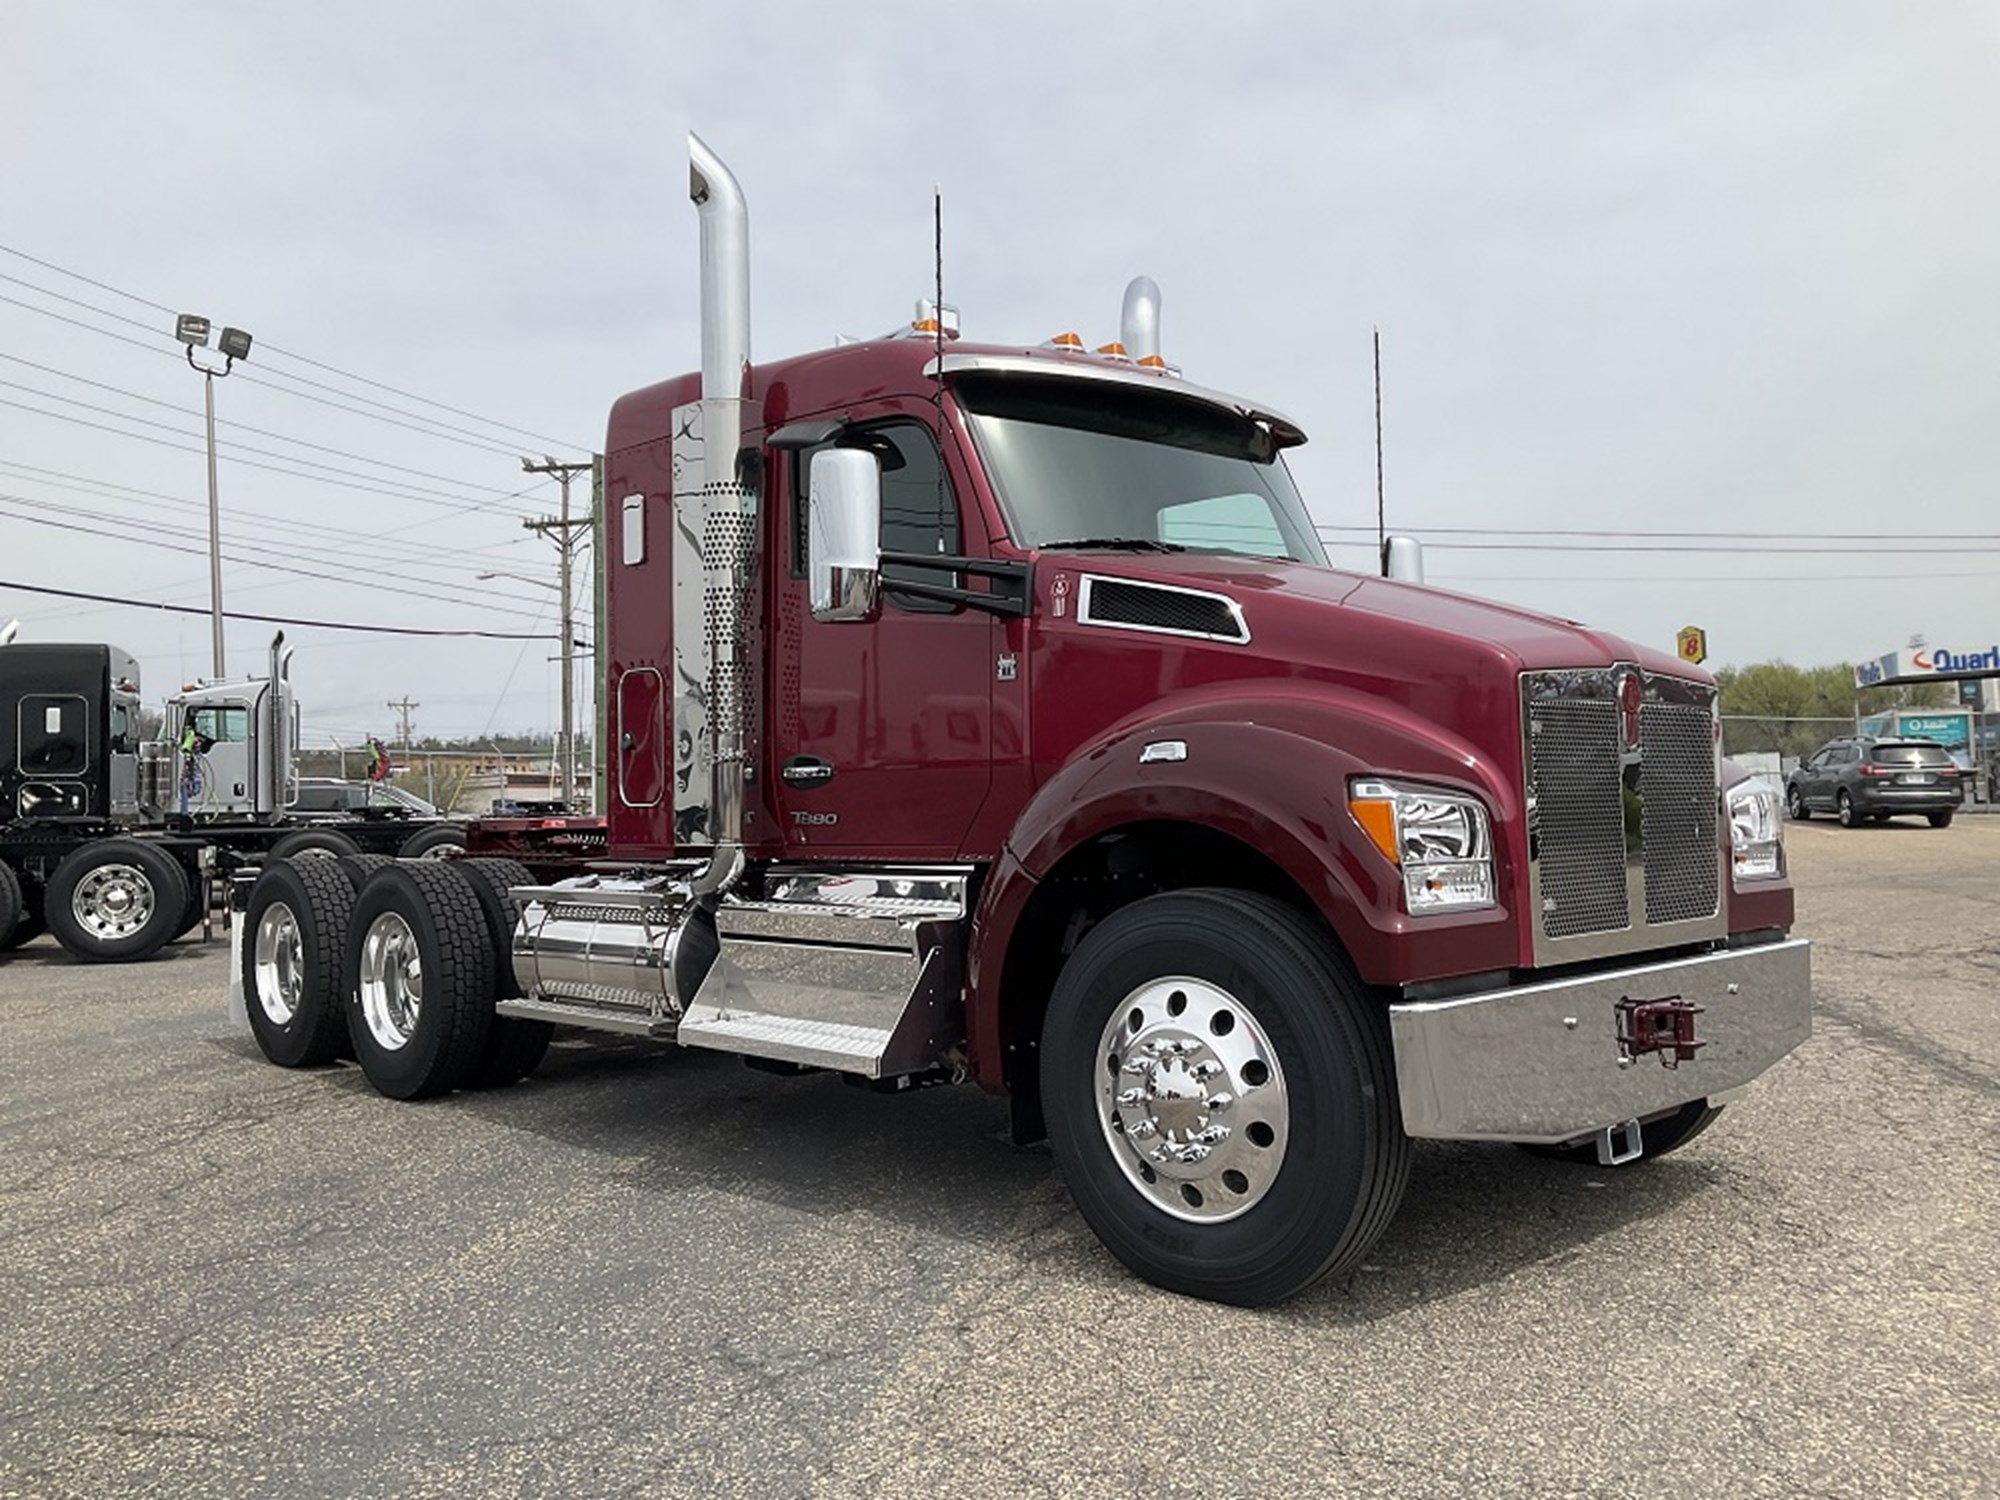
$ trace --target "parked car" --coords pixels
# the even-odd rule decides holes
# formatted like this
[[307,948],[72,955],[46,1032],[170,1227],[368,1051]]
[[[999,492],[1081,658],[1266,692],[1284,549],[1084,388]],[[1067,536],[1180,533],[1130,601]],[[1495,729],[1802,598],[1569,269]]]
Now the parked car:
[[1964,798],[1964,775],[1944,747],[1933,741],[1917,739],[1887,740],[1862,737],[1833,739],[1800,764],[1787,779],[1786,802],[1790,817],[1803,821],[1815,812],[1835,814],[1842,826],[1852,827],[1866,820],[1884,821],[1898,814],[1924,814],[1933,827],[1948,827]]
[[445,816],[439,809],[424,799],[395,786],[381,783],[349,782],[334,778],[301,778],[298,784],[298,796],[290,811],[300,814],[345,814],[370,812],[419,818],[441,818]]

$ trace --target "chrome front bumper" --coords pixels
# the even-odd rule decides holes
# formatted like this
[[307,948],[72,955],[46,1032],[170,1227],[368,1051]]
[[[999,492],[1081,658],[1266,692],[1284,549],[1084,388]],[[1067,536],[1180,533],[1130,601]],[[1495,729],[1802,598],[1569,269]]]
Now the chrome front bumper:
[[[1404,1128],[1415,1137],[1546,1142],[1569,1141],[1745,1085],[1803,1042],[1811,1033],[1809,943],[1790,941],[1444,1000],[1394,1004],[1390,1011]],[[1671,998],[1702,1007],[1692,1024],[1700,1049],[1669,1067],[1670,1052],[1634,1052],[1620,1040],[1620,1002],[1656,1002]]]

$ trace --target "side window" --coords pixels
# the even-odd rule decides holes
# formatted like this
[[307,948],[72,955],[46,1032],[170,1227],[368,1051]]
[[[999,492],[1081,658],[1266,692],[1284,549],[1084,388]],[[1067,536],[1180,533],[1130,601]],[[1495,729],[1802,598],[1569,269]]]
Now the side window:
[[[882,468],[882,522],[880,544],[884,551],[957,555],[962,547],[957,499],[929,429],[920,423],[903,420],[847,430],[824,447],[859,448],[875,454]],[[819,447],[801,450],[794,455],[793,574],[802,577],[806,569],[810,464]],[[919,599],[896,593],[891,585],[898,580],[950,585],[959,582],[955,575],[904,566],[890,566],[883,570],[884,596],[893,607],[913,612],[949,612],[955,607],[946,602]]]
[[191,712],[190,719],[196,734],[201,738],[215,743],[247,741],[247,708],[227,706],[222,707],[200,707]]
[[88,706],[84,698],[71,695],[24,695],[19,701],[17,712],[17,769],[28,774],[77,775],[89,769]]

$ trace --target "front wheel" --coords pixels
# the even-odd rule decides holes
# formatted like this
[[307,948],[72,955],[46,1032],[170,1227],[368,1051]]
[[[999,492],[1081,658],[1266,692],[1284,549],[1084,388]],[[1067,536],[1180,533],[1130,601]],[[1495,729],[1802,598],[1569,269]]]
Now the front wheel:
[[1224,890],[1195,890],[1150,897],[1111,914],[1090,933],[1059,976],[1044,1023],[1040,1067],[1044,1109],[1053,1151],[1079,1210],[1110,1251],[1137,1273],[1167,1290],[1248,1306],[1277,1302],[1359,1262],[1393,1217],[1409,1173],[1409,1144],[1400,1127],[1386,1010],[1366,993],[1326,934],[1298,913],[1266,897]]
[[147,959],[177,935],[189,900],[186,875],[178,862],[155,844],[122,837],[99,840],[77,849],[63,859],[48,882],[43,909],[50,929],[64,948],[77,959],[94,962],[126,962]]
[[1792,820],[1802,822],[1809,819],[1810,811],[1799,787],[1795,784],[1787,789],[1787,813]]

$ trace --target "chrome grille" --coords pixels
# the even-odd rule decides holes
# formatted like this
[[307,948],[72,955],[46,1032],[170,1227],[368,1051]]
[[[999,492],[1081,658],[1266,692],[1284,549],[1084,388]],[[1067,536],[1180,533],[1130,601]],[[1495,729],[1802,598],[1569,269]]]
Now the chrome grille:
[[1714,722],[1708,709],[1685,704],[1647,703],[1640,715],[1642,763],[1640,777],[1646,887],[1646,919],[1649,924],[1690,920],[1715,914],[1718,902],[1718,804],[1715,786]]
[[1543,932],[1557,938],[1624,928],[1629,922],[1620,767],[1618,706],[1609,700],[1557,699],[1532,702],[1528,724],[1531,773],[1536,792],[1535,825],[1540,861]]
[[1723,904],[1713,686],[1624,665],[1522,674],[1523,742],[1530,842],[1529,893],[1537,921],[1533,940],[1536,964],[1562,963],[1721,936],[1727,928]]

